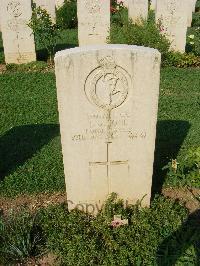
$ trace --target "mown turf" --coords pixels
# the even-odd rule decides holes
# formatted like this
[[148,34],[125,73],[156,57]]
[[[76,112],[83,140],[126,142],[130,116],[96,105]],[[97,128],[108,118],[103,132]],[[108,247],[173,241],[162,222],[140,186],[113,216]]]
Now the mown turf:
[[[18,72],[0,75],[0,119],[1,123],[0,134],[0,166],[1,171],[0,194],[9,196],[13,196],[23,193],[37,193],[47,191],[58,191],[64,189],[64,179],[61,150],[56,96],[55,77],[53,73],[16,73]],[[167,164],[170,159],[183,156],[187,153],[187,149],[193,146],[199,146],[200,124],[200,95],[199,91],[200,83],[200,69],[184,69],[166,68],[161,70],[161,83],[159,107],[154,178],[153,190],[157,192],[164,182],[165,173],[161,170],[163,166]],[[166,185],[169,180],[165,180]]]
[[[166,175],[161,169],[170,160],[178,157],[178,160],[187,154],[187,150],[191,147],[198,147],[200,144],[199,138],[200,132],[200,90],[199,92],[200,84],[200,69],[193,69],[195,68],[188,69],[164,68],[161,72],[160,98],[159,101],[158,124],[157,130],[156,151],[155,161],[154,184],[154,189],[162,185],[164,181],[162,178]],[[171,185],[172,184],[165,179],[165,184]],[[197,186],[200,187],[200,182]]]
[[0,97],[1,101],[0,108],[0,119],[1,123],[0,136],[0,166],[1,172],[0,194],[12,196],[22,193],[36,193],[44,191],[62,190],[64,186],[63,170],[59,131],[57,107],[56,97],[55,80],[54,74],[50,73],[11,73],[13,74],[0,75]]

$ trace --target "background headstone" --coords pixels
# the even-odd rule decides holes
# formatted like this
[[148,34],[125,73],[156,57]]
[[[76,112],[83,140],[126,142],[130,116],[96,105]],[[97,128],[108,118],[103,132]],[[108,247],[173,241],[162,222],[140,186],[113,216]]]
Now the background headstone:
[[79,46],[90,44],[103,44],[107,43],[107,37],[109,36],[110,24],[110,0],[78,0],[77,2],[78,24],[78,32]]
[[188,10],[187,8],[188,12],[188,16],[187,25],[189,27],[191,27],[193,15],[194,9],[194,0],[188,0]]
[[193,0],[193,12],[195,12],[196,4],[197,0]]
[[159,88],[160,54],[156,49],[124,45],[100,45],[71,49],[59,52],[55,55],[57,89],[62,148],[64,161],[67,195],[70,209],[74,209],[78,203],[85,207],[89,204],[101,206],[111,192],[117,192],[119,197],[131,203],[143,198],[142,204],[149,206],[150,201],[154,156]]
[[1,4],[0,6],[0,33],[1,31]]
[[55,0],[56,8],[59,8],[64,4],[64,0]]
[[146,19],[148,15],[148,0],[129,0],[128,5],[128,10],[129,18],[135,23],[140,23],[141,19]]
[[156,6],[157,0],[151,0],[150,3],[150,9],[152,10],[156,10]]
[[27,24],[31,18],[32,14],[31,5],[31,0],[1,0],[1,25],[3,42],[5,58],[6,63],[14,63],[18,64],[31,62],[36,60],[34,37],[31,29],[27,25]]
[[180,52],[185,52],[186,38],[188,19],[188,0],[157,0],[156,15],[156,21],[162,24],[162,33],[166,35],[166,37],[170,40],[171,44],[171,50],[179,51]]
[[41,7],[41,8],[46,10],[51,17],[52,20],[55,24],[56,19],[56,15],[55,6],[56,8],[55,4],[55,0],[35,0],[33,1],[37,4],[36,5]]

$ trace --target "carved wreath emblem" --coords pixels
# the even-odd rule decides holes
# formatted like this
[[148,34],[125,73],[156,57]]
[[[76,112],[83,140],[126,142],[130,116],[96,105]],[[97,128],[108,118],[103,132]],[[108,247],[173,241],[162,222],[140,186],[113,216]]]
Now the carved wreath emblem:
[[99,66],[90,73],[87,78],[85,84],[85,93],[89,101],[99,107],[106,111],[110,111],[113,109],[118,107],[123,104],[126,100],[128,96],[129,88],[129,74],[122,68],[116,65],[112,57],[107,56],[99,60]]

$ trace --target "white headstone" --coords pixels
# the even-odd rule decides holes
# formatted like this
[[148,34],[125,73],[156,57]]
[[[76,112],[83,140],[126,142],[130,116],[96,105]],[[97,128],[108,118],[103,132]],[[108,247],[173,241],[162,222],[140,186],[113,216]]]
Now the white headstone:
[[196,4],[197,0],[193,0],[193,12],[195,12]]
[[18,64],[31,62],[36,60],[34,37],[31,29],[27,25],[27,24],[31,18],[32,14],[31,5],[31,0],[1,0],[1,25],[3,42],[5,58],[6,63],[14,63]]
[[107,39],[109,35],[110,25],[110,0],[104,0],[102,4],[101,1],[97,0],[78,0],[77,2],[78,24],[78,32],[79,46],[91,44],[103,44],[107,43]]
[[55,0],[56,8],[59,8],[64,4],[64,0]]
[[148,0],[129,0],[128,4],[128,8],[129,18],[132,19],[133,23],[140,23],[141,21],[141,19],[147,19],[148,13]]
[[41,8],[46,10],[51,17],[52,20],[55,24],[56,19],[56,15],[55,6],[56,8],[55,4],[55,0],[35,0],[33,1],[37,4],[36,5],[41,7]]
[[156,10],[156,6],[157,0],[151,0],[150,3],[150,9],[152,10]]
[[194,6],[194,0],[188,0],[188,10],[187,8],[188,13],[187,26],[190,27],[191,27],[192,21],[193,12]]
[[171,50],[182,52],[186,51],[185,50],[186,40],[187,27],[188,19],[188,0],[157,0],[156,17],[157,22],[158,22],[162,24],[162,33],[170,40],[171,44]]
[[83,209],[87,208],[88,204],[92,204],[95,212],[100,207],[110,193],[115,192],[123,199],[132,204],[144,197],[142,202],[143,206],[149,206],[150,202],[154,155],[159,88],[160,54],[157,50],[149,48],[124,45],[99,45],[65,50],[57,53],[55,57],[57,93],[58,100],[62,147],[69,209],[73,209],[79,204]]
[[0,14],[0,33],[1,31],[1,12]]

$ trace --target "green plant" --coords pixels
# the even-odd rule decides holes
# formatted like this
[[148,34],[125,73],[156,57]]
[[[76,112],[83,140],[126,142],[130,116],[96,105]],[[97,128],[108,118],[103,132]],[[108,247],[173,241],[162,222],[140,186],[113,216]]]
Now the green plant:
[[169,164],[162,169],[168,169],[168,176],[174,183],[174,185],[186,185],[191,187],[195,186],[196,187],[200,187],[200,147],[196,148],[193,148],[189,149],[186,155],[183,159],[178,162],[176,160],[172,160],[172,161],[168,163]]
[[128,12],[127,8],[125,8],[122,1],[119,3],[115,0],[113,1],[111,1],[111,24],[115,24],[119,26],[123,26],[123,24],[128,22]]
[[163,63],[162,61],[163,66],[173,66],[181,68],[192,67],[199,67],[200,65],[200,57],[198,57],[192,53],[188,53],[172,52],[168,52],[165,56]]
[[17,65],[19,64],[7,64],[6,67],[7,72],[39,72],[46,71],[48,68],[48,66],[46,62],[40,61],[35,61],[37,62],[26,63],[28,64],[23,64]]
[[200,12],[200,1],[198,0],[197,0],[196,5],[195,11],[198,12]]
[[[140,265],[156,265],[157,250],[162,241],[173,233],[173,231],[179,228],[183,220],[187,214],[186,210],[178,204],[162,197],[156,197],[152,203],[151,208],[141,208],[140,204],[126,208],[123,207],[123,202],[118,200],[114,194],[106,203],[105,209],[96,217],[89,216],[79,211],[73,211],[69,213],[65,205],[56,206],[52,206],[47,209],[41,210],[39,214],[41,225],[47,237],[47,247],[50,252],[53,251],[60,257],[62,265]],[[113,219],[113,214],[120,214],[124,218],[129,220],[129,225],[117,228],[113,228],[109,225]]]
[[192,23],[192,27],[200,27],[200,14],[198,13],[194,13],[193,16]]
[[195,27],[197,28],[193,28],[192,34],[188,35],[187,38],[187,49],[193,53],[197,56],[200,56],[200,27]]
[[123,25],[119,25],[115,23],[113,23],[111,27],[110,40],[111,43],[115,43],[143,46],[149,47],[157,49],[161,52],[163,59],[167,53],[169,49],[170,44],[166,37],[161,34],[160,31],[159,27],[160,26],[155,23],[154,16],[151,14],[154,12],[150,12],[150,14],[148,20],[142,20],[140,24],[134,24],[130,21],[126,22],[124,20]]
[[58,41],[61,37],[60,34],[60,30],[58,26],[52,22],[51,16],[47,13],[48,12],[40,7],[36,7],[35,4],[33,6],[32,17],[28,25],[32,30],[35,36],[36,41],[40,43],[43,47],[44,46],[48,53],[50,60],[50,62],[53,62],[53,57],[55,53],[55,49]]
[[65,0],[63,5],[56,11],[56,21],[57,25],[63,29],[68,29],[77,28],[78,23],[77,14],[77,0]]
[[44,238],[42,234],[41,228],[37,225],[36,220],[36,216],[32,216],[27,212],[20,212],[20,215],[13,214],[9,215],[6,219],[1,218],[0,221],[0,261],[7,263],[16,262],[24,262],[29,258],[38,256],[41,252],[44,247]]

